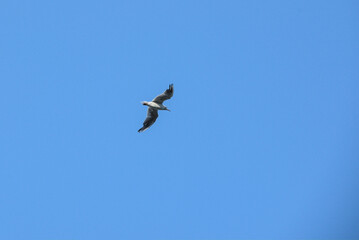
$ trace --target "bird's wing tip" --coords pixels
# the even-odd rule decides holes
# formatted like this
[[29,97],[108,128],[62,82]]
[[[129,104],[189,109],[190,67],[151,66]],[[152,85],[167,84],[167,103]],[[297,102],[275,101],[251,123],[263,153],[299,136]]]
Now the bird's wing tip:
[[138,130],[138,134],[139,133],[143,132],[148,129],[148,127],[146,128],[141,128]]

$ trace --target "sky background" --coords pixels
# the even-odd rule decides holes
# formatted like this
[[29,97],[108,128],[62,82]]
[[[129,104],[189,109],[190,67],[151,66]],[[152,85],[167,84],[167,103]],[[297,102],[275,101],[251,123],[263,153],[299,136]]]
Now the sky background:
[[[359,80],[359,5],[357,1],[342,0],[302,1],[198,1],[192,0],[170,1],[110,1],[49,1],[1,0],[0,8],[0,240],[53,240],[144,239],[152,240],[319,239],[359,239]],[[148,101],[164,91],[170,83],[174,83],[174,97],[165,103],[172,112],[161,112],[157,122],[148,130],[142,133],[137,132],[146,116],[146,109],[139,101]]]

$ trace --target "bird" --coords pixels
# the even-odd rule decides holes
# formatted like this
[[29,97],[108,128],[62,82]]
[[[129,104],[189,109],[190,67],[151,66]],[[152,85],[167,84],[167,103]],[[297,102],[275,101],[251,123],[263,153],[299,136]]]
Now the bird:
[[163,101],[170,99],[173,95],[174,91],[173,84],[170,84],[168,89],[166,90],[161,94],[155,97],[152,101],[149,102],[145,101],[141,101],[142,105],[148,106],[147,115],[146,119],[143,123],[143,127],[138,130],[138,132],[142,132],[146,130],[155,123],[155,122],[158,117],[158,110],[164,110],[171,111],[167,107],[163,105]]

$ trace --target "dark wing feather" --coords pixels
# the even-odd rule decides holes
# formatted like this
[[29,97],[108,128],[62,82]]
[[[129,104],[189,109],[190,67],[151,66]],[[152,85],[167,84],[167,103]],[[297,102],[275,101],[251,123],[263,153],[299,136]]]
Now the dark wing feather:
[[144,122],[143,123],[143,127],[138,130],[138,132],[142,132],[149,128],[152,124],[153,125],[158,117],[158,111],[155,109],[148,107],[147,116]]
[[170,84],[168,89],[163,93],[159,95],[152,100],[152,102],[155,102],[161,104],[166,100],[170,99],[173,95],[174,90],[173,88],[173,84]]

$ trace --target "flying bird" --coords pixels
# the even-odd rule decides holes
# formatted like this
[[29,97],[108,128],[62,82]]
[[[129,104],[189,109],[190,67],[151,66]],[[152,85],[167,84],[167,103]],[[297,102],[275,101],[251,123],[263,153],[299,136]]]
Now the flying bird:
[[173,88],[173,84],[170,84],[168,89],[163,93],[154,98],[151,102],[147,102],[145,101],[141,102],[143,106],[144,105],[148,106],[147,115],[146,119],[143,123],[143,127],[138,130],[138,132],[142,132],[149,128],[150,126],[154,124],[158,116],[158,110],[165,110],[170,111],[167,107],[163,105],[163,101],[170,99],[173,95],[174,90]]

